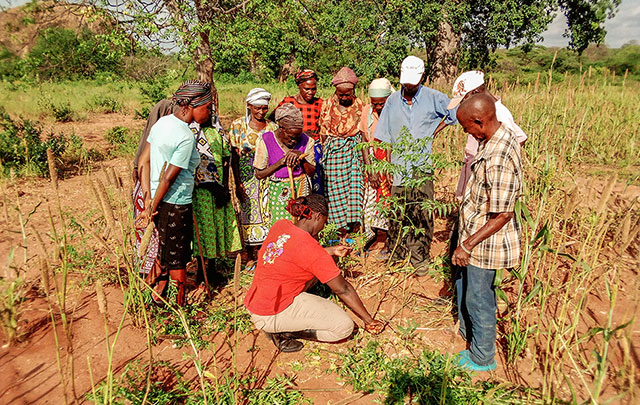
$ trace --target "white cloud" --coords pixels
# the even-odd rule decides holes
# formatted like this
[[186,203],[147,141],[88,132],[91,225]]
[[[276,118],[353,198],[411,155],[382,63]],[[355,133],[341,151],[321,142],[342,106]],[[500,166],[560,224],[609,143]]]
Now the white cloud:
[[[614,18],[605,22],[605,28],[607,32],[605,42],[608,46],[616,48],[632,40],[640,41],[640,0],[622,0],[617,12]],[[563,47],[568,45],[568,40],[562,36],[566,27],[566,18],[563,13],[558,13],[555,19],[549,26],[547,30],[542,35],[545,40],[541,43],[546,46],[556,46]]]

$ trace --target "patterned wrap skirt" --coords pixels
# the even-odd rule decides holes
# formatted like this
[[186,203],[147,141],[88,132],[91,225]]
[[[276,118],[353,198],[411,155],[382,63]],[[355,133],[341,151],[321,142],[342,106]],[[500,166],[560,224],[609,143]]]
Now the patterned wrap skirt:
[[[158,254],[159,244],[159,240],[157,228],[154,228],[147,252],[147,256],[143,256],[145,252],[140,252],[140,244],[145,231],[145,229],[135,228],[135,235],[136,239],[135,250],[135,265],[139,270],[140,273],[149,274],[152,268]],[[145,210],[143,194],[140,181],[137,181],[135,185],[133,193],[134,219],[134,224],[136,218]]]
[[[281,219],[292,219],[291,215],[286,209],[289,201],[293,196],[291,195],[290,182],[288,179],[279,179],[271,176],[269,180],[269,187],[268,191],[269,197],[269,212],[270,210],[272,224]],[[307,175],[303,173],[302,175],[294,178],[295,191],[297,197],[302,197],[310,194],[311,184]]]
[[268,191],[269,182],[265,180],[258,180],[255,176],[255,171],[253,166],[254,152],[240,156],[239,164],[240,174],[240,180],[245,188],[246,198],[241,204],[241,223],[245,244],[250,245],[260,245],[265,239],[268,233],[271,223],[271,219],[269,210]]
[[361,134],[348,137],[328,137],[324,146],[323,164],[325,172],[325,194],[329,203],[329,213],[328,222],[333,223],[340,227],[345,227],[350,223],[362,223],[362,215],[364,195],[364,178],[361,152],[354,147],[361,142]]

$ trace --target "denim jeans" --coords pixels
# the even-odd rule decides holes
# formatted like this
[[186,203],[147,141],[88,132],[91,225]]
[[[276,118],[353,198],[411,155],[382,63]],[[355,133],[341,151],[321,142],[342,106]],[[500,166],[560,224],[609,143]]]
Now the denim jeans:
[[494,360],[495,354],[496,328],[497,321],[496,314],[497,309],[494,282],[497,270],[480,268],[470,264],[462,269],[456,277],[456,291],[461,334],[470,344],[470,357],[477,364],[483,366],[491,364]]

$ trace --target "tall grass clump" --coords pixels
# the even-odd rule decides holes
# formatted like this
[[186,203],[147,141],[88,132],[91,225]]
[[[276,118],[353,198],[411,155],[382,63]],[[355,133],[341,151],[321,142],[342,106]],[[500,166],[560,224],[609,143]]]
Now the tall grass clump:
[[[640,138],[637,96],[640,84],[607,74],[586,71],[580,76],[566,76],[559,82],[551,68],[547,77],[539,75],[535,83],[524,86],[487,77],[490,91],[500,97],[529,138],[523,148],[524,176],[524,195],[516,206],[516,217],[522,228],[523,251],[520,266],[501,275],[502,281],[497,290],[499,300],[506,304],[499,314],[499,344],[511,366],[504,366],[510,379],[517,380],[523,373],[541,373],[542,396],[597,403],[606,400],[632,399],[636,388],[634,378],[636,371],[629,351],[631,331],[638,302],[638,294],[626,295],[623,305],[619,291],[626,285],[636,288],[639,241],[632,229],[640,220],[640,208],[636,201],[621,198],[627,187],[638,187],[637,171],[640,166]],[[436,146],[455,159],[462,159],[462,149],[454,146],[467,136],[458,128],[452,128],[454,136],[438,138]],[[616,387],[615,392],[608,388],[605,380]],[[528,367],[521,363],[522,358],[527,358]]]

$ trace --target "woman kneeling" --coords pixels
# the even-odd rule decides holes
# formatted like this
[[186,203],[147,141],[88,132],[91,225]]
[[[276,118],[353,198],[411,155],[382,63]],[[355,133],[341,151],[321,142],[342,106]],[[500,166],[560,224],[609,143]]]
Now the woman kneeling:
[[322,195],[313,194],[291,201],[287,208],[296,224],[284,218],[273,225],[259,253],[253,282],[245,298],[244,303],[257,329],[263,330],[281,352],[293,352],[301,350],[304,345],[296,339],[316,340],[326,342],[340,341],[350,336],[354,327],[354,321],[335,303],[305,291],[317,281],[327,284],[338,297],[359,317],[364,321],[366,330],[372,333],[380,333],[384,327],[380,321],[374,320],[364,306],[352,285],[343,278],[331,255],[345,257],[351,248],[343,246],[322,247],[315,238],[326,224],[328,213],[327,201]]

